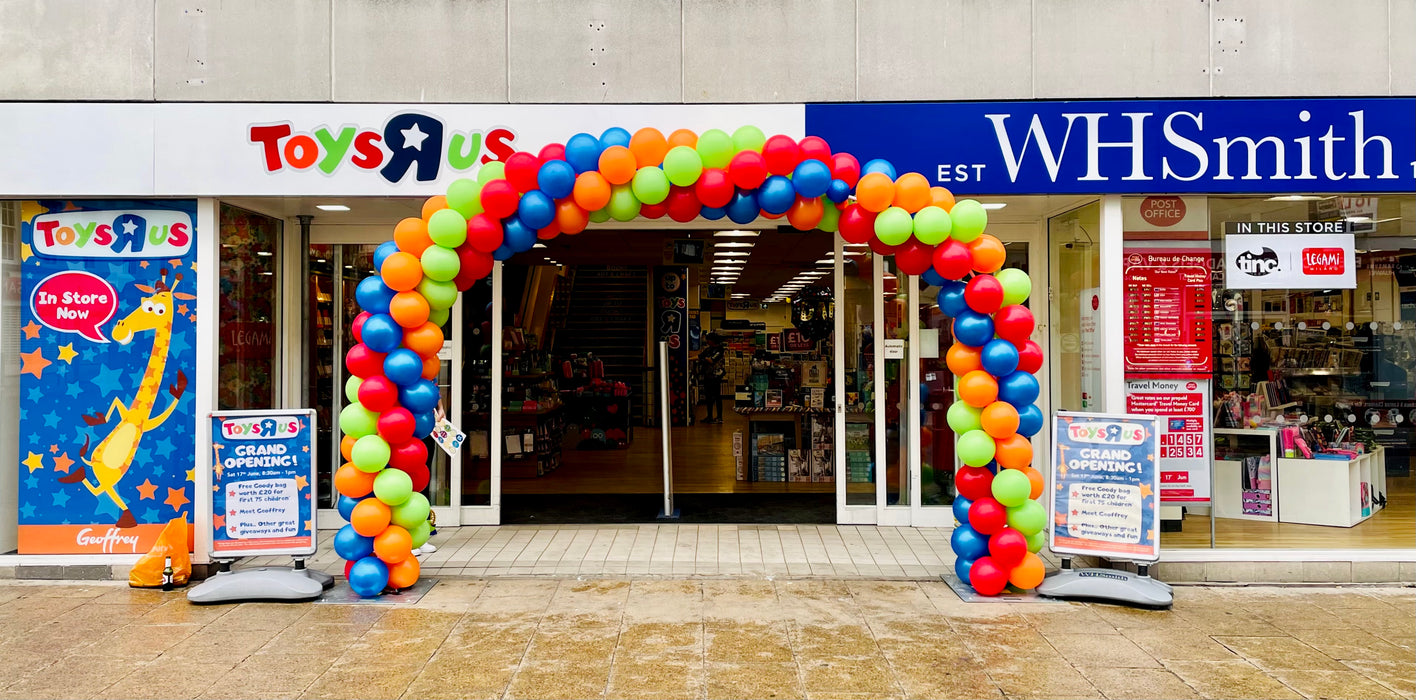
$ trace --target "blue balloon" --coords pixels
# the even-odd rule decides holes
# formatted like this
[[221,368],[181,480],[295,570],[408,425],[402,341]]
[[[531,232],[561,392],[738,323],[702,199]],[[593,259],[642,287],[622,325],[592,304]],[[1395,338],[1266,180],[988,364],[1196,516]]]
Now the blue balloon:
[[1020,420],[1017,432],[1026,437],[1031,437],[1040,431],[1043,426],[1043,415],[1039,408],[1035,405],[1030,405],[1018,409]]
[[1020,410],[1025,407],[1032,404],[1038,399],[1040,392],[1040,387],[1036,377],[1031,374],[1020,371],[1015,371],[998,379],[998,398],[1012,405]]
[[970,309],[966,309],[954,317],[953,331],[956,341],[974,347],[982,347],[994,337],[994,329],[992,320],[990,316],[976,312]]
[[337,509],[342,518],[347,521],[351,519],[353,508],[364,498],[352,498],[344,495],[340,495],[337,505]]
[[379,313],[366,318],[361,331],[362,342],[370,349],[378,353],[388,353],[398,348],[402,341],[403,329],[388,315],[384,313]]
[[374,268],[377,270],[381,270],[384,260],[395,252],[399,251],[397,244],[393,241],[387,241],[378,246],[375,251],[373,256]]
[[959,558],[976,559],[988,554],[988,537],[979,533],[964,520],[961,525],[955,528],[951,536],[951,548]]
[[391,381],[400,387],[411,386],[422,379],[423,360],[418,354],[408,348],[399,348],[389,352],[384,361],[384,374]]
[[959,495],[955,495],[952,505],[952,512],[956,521],[963,525],[967,525],[969,521],[968,516],[968,511],[972,504],[972,501]]
[[602,149],[599,142],[595,137],[585,133],[578,133],[570,138],[566,143],[566,160],[573,168],[577,174],[593,170],[597,170],[599,157]]
[[999,471],[999,467],[996,460],[990,460],[985,466],[991,473],[996,475]]
[[628,147],[631,141],[631,135],[629,131],[620,127],[611,127],[603,132],[599,140],[602,149],[612,146],[617,146]]
[[369,598],[376,597],[381,594],[388,584],[389,572],[386,563],[374,556],[365,556],[355,562],[349,571],[348,583],[351,589],[360,597]]
[[364,536],[355,531],[352,525],[347,524],[336,533],[333,542],[333,546],[337,555],[346,560],[357,561],[373,554],[373,538]]
[[791,181],[797,194],[808,199],[819,197],[827,193],[832,183],[830,168],[823,162],[813,159],[808,159],[800,162],[793,171]]
[[414,438],[421,439],[427,437],[433,430],[435,423],[435,415],[430,411],[415,415],[415,425]]
[[517,217],[528,227],[535,231],[547,227],[555,220],[556,208],[555,202],[545,193],[539,190],[531,190],[523,195],[518,203]]
[[851,188],[845,181],[838,179],[833,179],[828,187],[826,195],[831,201],[838,204],[846,201],[850,194]]
[[862,176],[874,172],[880,172],[889,176],[892,181],[898,178],[896,169],[888,160],[882,159],[873,159],[866,162],[862,168]]
[[937,287],[943,287],[947,280],[930,266],[921,274],[921,278],[930,286]]
[[389,310],[389,305],[396,292],[385,285],[381,278],[376,275],[365,278],[357,285],[355,294],[357,302],[362,309],[377,314],[386,314]]
[[508,260],[518,252],[509,247],[504,241],[502,245],[497,248],[493,253],[494,260],[500,261],[504,261]]
[[1001,339],[994,339],[987,342],[983,347],[981,353],[981,362],[983,369],[995,377],[1004,377],[1017,370],[1019,362],[1019,353],[1015,345],[1009,341]]
[[746,224],[756,220],[759,214],[759,209],[755,190],[745,191],[740,189],[735,192],[733,199],[727,207],[728,218],[735,223]]
[[700,208],[700,216],[708,220],[719,220],[723,218],[727,215],[727,207],[705,207]]
[[970,309],[964,299],[965,283],[959,281],[945,280],[937,297],[937,302],[942,312],[948,317],[956,318]]
[[502,221],[504,236],[503,246],[515,253],[526,252],[533,248],[537,240],[537,229],[530,226],[528,222],[524,222],[517,216],[507,217]]
[[537,181],[538,186],[545,194],[554,199],[561,199],[572,195],[576,176],[574,168],[564,160],[549,160],[539,168]]
[[788,211],[796,199],[796,191],[790,179],[780,175],[774,175],[768,177],[759,188],[757,194],[757,201],[762,210],[771,214],[780,214]]
[[406,409],[415,414],[423,413],[431,411],[436,407],[440,397],[440,393],[436,384],[430,380],[420,379],[408,385],[400,385],[399,396],[399,403]]

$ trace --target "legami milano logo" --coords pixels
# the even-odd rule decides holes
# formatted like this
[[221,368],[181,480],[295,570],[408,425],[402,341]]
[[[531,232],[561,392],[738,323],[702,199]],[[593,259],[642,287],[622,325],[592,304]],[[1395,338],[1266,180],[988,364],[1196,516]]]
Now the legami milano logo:
[[441,119],[427,114],[406,112],[392,115],[381,128],[373,129],[355,125],[317,126],[308,131],[297,131],[289,121],[253,124],[248,127],[248,140],[259,149],[267,173],[316,170],[330,176],[346,166],[377,173],[390,183],[398,183],[412,170],[416,181],[429,182],[437,180],[444,167],[457,171],[468,171],[495,160],[503,161],[515,152],[516,131],[505,127],[459,130],[446,127]]

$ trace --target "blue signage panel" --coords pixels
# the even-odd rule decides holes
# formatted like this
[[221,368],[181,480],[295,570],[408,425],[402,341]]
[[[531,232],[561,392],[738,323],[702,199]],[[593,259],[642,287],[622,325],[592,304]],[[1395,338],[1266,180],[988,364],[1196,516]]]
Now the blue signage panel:
[[1154,561],[1159,558],[1159,473],[1156,465],[1159,452],[1159,418],[1154,416],[1059,412],[1053,417],[1053,446],[1050,477],[1054,487],[1050,507],[1052,517],[1051,549],[1055,552],[1099,556],[1136,561]]
[[966,194],[1053,194],[1342,192],[1347,193],[1410,192],[1416,189],[1416,98],[1372,98],[1368,99],[1254,99],[821,104],[806,105],[806,131],[863,160],[885,158],[901,172],[920,172],[936,184]]
[[316,512],[314,457],[315,413],[310,409],[214,412],[211,417],[213,463],[212,556],[217,559],[267,555],[305,556],[315,552]]

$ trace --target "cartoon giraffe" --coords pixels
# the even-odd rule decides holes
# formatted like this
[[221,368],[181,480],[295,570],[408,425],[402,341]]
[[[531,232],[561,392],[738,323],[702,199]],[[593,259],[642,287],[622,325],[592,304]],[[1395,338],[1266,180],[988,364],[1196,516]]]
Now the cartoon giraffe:
[[[135,285],[137,289],[151,295],[142,298],[138,307],[114,325],[110,335],[117,342],[128,345],[138,331],[154,330],[154,338],[143,378],[131,405],[126,407],[119,398],[113,399],[106,412],[84,415],[83,420],[90,426],[105,425],[117,411],[120,421],[89,455],[90,437],[86,438],[80,454],[82,465],[75,471],[59,479],[63,483],[82,483],[96,497],[105,494],[123,511],[116,524],[120,529],[136,526],[136,520],[115,488],[131,466],[143,434],[159,427],[172,415],[185,391],[188,380],[182,371],[178,371],[175,383],[167,388],[173,399],[161,413],[152,416],[167,362],[174,317],[173,299],[190,300],[196,296],[173,291],[183,276],[177,273],[170,288],[166,280],[168,272],[165,268],[160,271],[161,277],[153,286]],[[92,468],[97,484],[90,483],[84,464]]]

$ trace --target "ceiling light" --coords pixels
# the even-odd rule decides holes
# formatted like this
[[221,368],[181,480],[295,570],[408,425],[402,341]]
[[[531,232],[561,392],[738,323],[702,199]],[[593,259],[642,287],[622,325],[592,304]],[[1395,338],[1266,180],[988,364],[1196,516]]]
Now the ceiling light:
[[746,298],[750,296],[749,294],[743,293],[735,293],[731,295],[734,298]]
[[869,248],[869,243],[862,243],[858,244],[854,243],[846,243],[842,246],[845,248]]
[[726,250],[722,251],[715,251],[714,256],[717,257],[747,257],[752,254],[748,251],[729,251]]
[[316,208],[323,211],[332,212],[342,212],[351,211],[348,206],[337,204],[324,204],[322,205],[316,205]]
[[535,244],[534,243],[533,248],[542,249],[544,249],[548,247],[544,244],[539,242]]
[[982,208],[986,210],[996,210],[1004,208],[1007,206],[1007,203],[999,202],[991,202],[989,203],[982,203]]
[[834,265],[835,260],[831,258],[826,258],[815,261],[815,265]]
[[730,231],[719,231],[714,234],[715,237],[756,237],[760,235],[760,232],[755,231],[734,230]]
[[268,257],[273,256],[273,253],[269,251],[256,251],[256,255],[263,257]]
[[717,266],[731,266],[738,267],[745,266],[747,262],[746,260],[738,259],[726,259],[722,260],[715,260],[713,264]]
[[1280,195],[1278,196],[1270,197],[1265,201],[1297,202],[1295,201],[1312,201],[1320,199],[1320,197],[1313,195]]
[[318,258],[317,257],[316,262],[321,263],[325,263],[328,261],[324,258]]
[[715,242],[715,252],[717,249],[732,248],[752,248],[755,244],[751,242],[739,241],[733,241],[729,242]]

